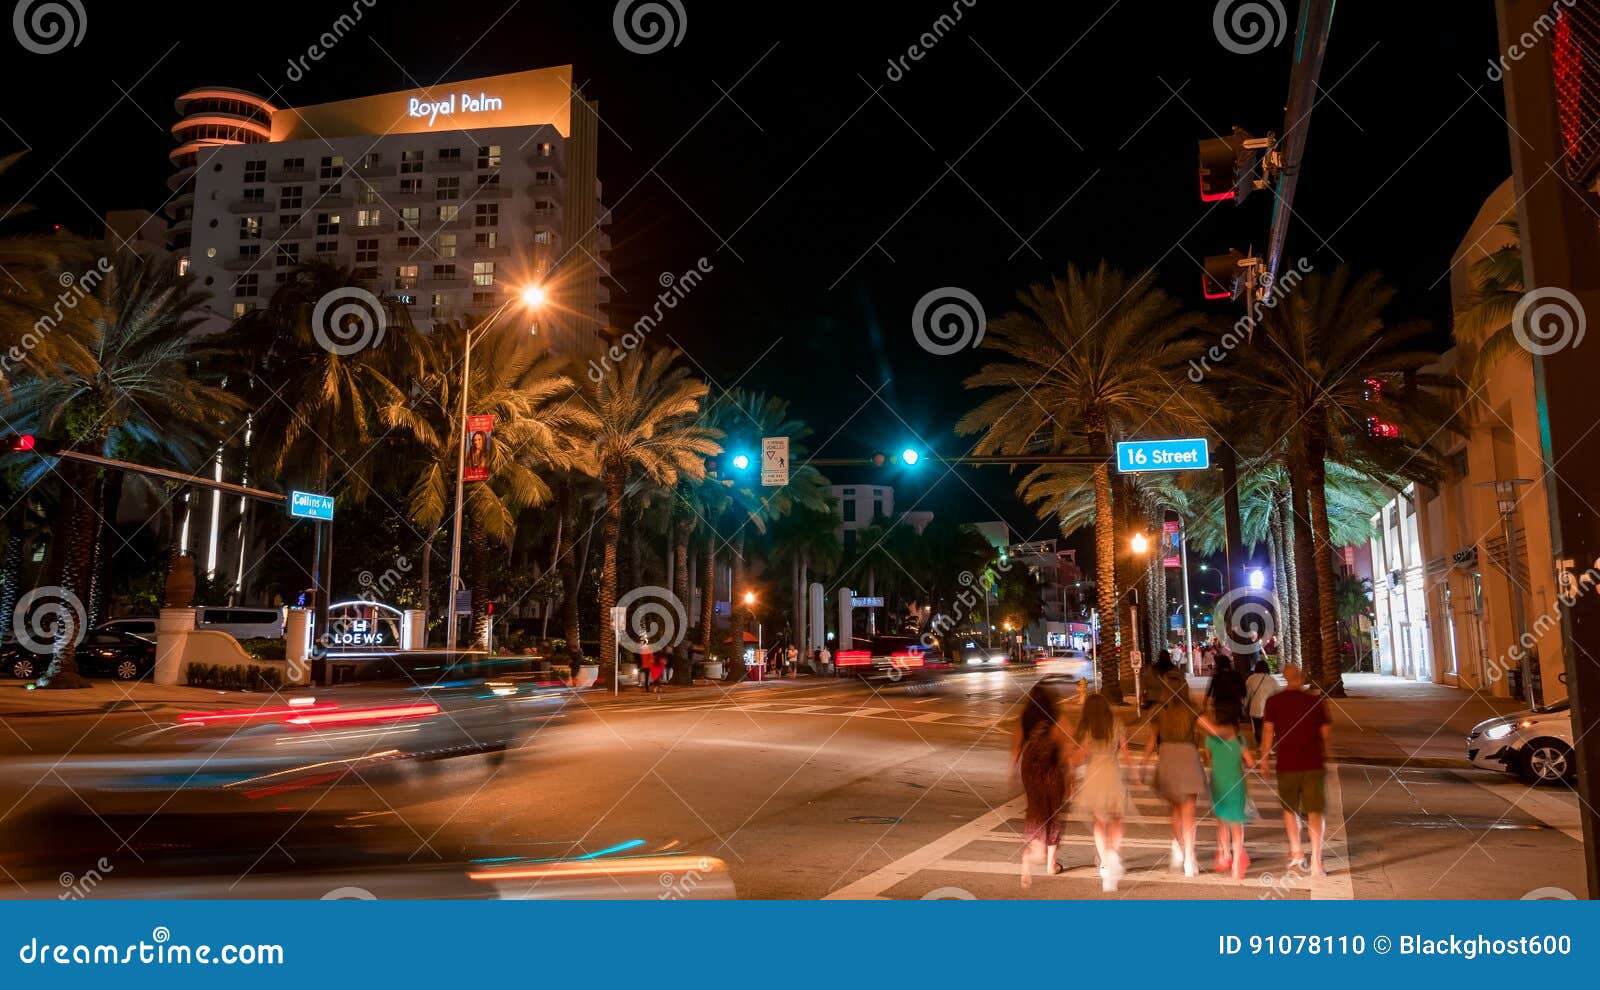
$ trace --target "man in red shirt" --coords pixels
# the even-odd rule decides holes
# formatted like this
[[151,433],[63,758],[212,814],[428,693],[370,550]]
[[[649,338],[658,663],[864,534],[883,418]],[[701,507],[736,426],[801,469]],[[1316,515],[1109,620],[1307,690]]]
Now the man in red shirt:
[[1326,877],[1322,860],[1325,802],[1325,756],[1331,725],[1322,697],[1305,690],[1304,676],[1298,665],[1291,663],[1282,668],[1287,688],[1266,701],[1261,747],[1263,777],[1270,779],[1273,760],[1273,741],[1277,741],[1277,787],[1290,847],[1290,867],[1301,868],[1305,866],[1300,833],[1300,816],[1306,817],[1311,843],[1311,876]]

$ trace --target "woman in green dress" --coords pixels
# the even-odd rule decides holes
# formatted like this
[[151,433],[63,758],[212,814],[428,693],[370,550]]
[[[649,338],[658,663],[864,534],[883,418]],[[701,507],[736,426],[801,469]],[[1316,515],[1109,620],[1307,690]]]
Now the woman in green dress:
[[1203,727],[1207,732],[1205,744],[1211,767],[1211,800],[1218,831],[1216,868],[1219,873],[1231,870],[1234,880],[1244,880],[1250,861],[1244,846],[1244,825],[1249,815],[1245,771],[1255,766],[1255,760],[1238,735],[1238,713],[1226,713],[1219,710],[1216,725],[1202,719]]

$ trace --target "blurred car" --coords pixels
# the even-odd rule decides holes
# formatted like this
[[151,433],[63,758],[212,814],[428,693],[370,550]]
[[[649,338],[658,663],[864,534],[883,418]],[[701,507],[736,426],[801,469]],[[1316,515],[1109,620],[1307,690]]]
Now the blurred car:
[[1577,773],[1569,700],[1554,705],[1490,719],[1480,723],[1471,730],[1467,742],[1467,757],[1474,767],[1514,772],[1531,784],[1556,784],[1570,779]]
[[[75,650],[79,672],[87,676],[108,676],[127,681],[135,680],[147,675],[154,668],[156,645],[153,639],[133,634],[104,624],[91,630]],[[36,652],[24,644],[13,641],[0,650],[0,665],[10,676],[21,679],[31,679],[41,676],[50,667],[51,655],[50,651]]]
[[1036,668],[1042,676],[1067,678],[1075,680],[1093,677],[1093,661],[1087,654],[1080,650],[1061,648],[1053,648],[1047,657],[1037,662]]
[[925,679],[945,665],[943,654],[938,645],[929,645],[918,637],[902,635],[884,634],[868,638],[863,648],[837,651],[834,656],[835,671],[841,676],[852,676],[871,681],[901,682]]
[[959,651],[960,661],[962,666],[1002,666],[1008,664],[1010,659],[1004,644],[996,645],[986,645],[975,640],[964,640]]

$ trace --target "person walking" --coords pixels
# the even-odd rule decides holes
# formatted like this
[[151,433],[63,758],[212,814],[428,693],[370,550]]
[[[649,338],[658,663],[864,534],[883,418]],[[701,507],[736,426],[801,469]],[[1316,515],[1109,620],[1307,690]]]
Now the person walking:
[[1069,778],[1066,771],[1065,747],[1072,742],[1061,722],[1061,697],[1051,684],[1038,683],[1030,690],[1024,700],[1015,753],[1026,798],[1025,841],[1021,864],[1021,886],[1028,889],[1032,882],[1032,863],[1043,858],[1047,876],[1059,872],[1057,860],[1061,823],[1069,795]]
[[1155,727],[1142,764],[1142,777],[1152,758],[1157,760],[1156,789],[1169,805],[1172,837],[1171,864],[1173,868],[1182,868],[1186,876],[1197,876],[1199,871],[1195,856],[1195,809],[1198,798],[1207,790],[1200,760],[1196,734],[1201,718],[1191,701],[1187,684],[1181,672],[1174,670],[1167,675],[1165,696],[1153,719]]
[[1271,780],[1274,760],[1272,746],[1276,741],[1277,789],[1290,849],[1289,867],[1305,869],[1300,820],[1305,817],[1311,845],[1310,876],[1324,878],[1323,847],[1325,820],[1325,757],[1332,726],[1323,699],[1307,690],[1304,676],[1298,664],[1290,663],[1283,666],[1286,688],[1265,701],[1261,753],[1262,776]]
[[1214,719],[1220,721],[1223,711],[1229,713],[1231,717],[1237,719],[1244,708],[1243,702],[1247,691],[1245,679],[1235,668],[1232,663],[1224,663],[1219,661],[1207,689],[1205,697],[1208,703]]
[[799,651],[797,646],[792,641],[788,647],[786,653],[786,666],[785,677],[798,677],[799,661]]
[[1075,738],[1078,756],[1084,764],[1083,780],[1074,801],[1074,807],[1079,813],[1091,815],[1103,892],[1115,892],[1125,871],[1120,855],[1123,819],[1132,806],[1123,769],[1127,748],[1124,730],[1105,695],[1097,692],[1086,699],[1078,724]]
[[650,693],[651,687],[655,655],[648,645],[642,646],[638,658],[638,679],[639,685],[644,692]]
[[1243,881],[1251,861],[1244,847],[1244,825],[1249,815],[1245,768],[1255,766],[1255,760],[1238,733],[1239,714],[1219,710],[1215,724],[1200,720],[1207,732],[1205,743],[1211,770],[1211,792],[1212,810],[1217,826],[1217,850],[1216,869],[1218,873],[1231,872],[1235,881]]
[[1281,687],[1265,659],[1258,659],[1250,676],[1246,682],[1246,708],[1251,721],[1254,741],[1257,747],[1261,747],[1266,703],[1274,695],[1280,691]]

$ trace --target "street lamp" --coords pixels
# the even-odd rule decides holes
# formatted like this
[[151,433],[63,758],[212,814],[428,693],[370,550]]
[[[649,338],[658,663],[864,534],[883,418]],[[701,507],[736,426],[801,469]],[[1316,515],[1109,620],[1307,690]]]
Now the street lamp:
[[469,407],[470,361],[473,344],[492,328],[494,324],[515,301],[536,310],[546,302],[546,292],[541,286],[534,284],[525,287],[517,294],[507,299],[474,329],[470,328],[465,331],[461,384],[460,427],[463,433],[458,438],[458,459],[452,541],[451,564],[447,610],[447,649],[453,653],[457,647],[458,624],[457,597],[461,585],[460,574],[461,542],[464,498],[464,479],[467,441],[465,433]]
[[[1137,607],[1137,597],[1130,601],[1131,617],[1131,643],[1130,664],[1134,672],[1136,711],[1143,711],[1142,687],[1139,673],[1142,666],[1142,657],[1138,648],[1139,630]],[[1133,535],[1131,542],[1132,553],[1143,556],[1148,551],[1148,541],[1145,535],[1141,532]]]
[[1131,541],[1131,549],[1136,554],[1142,555],[1147,552],[1148,545],[1148,541],[1145,535],[1141,532],[1134,535]]

